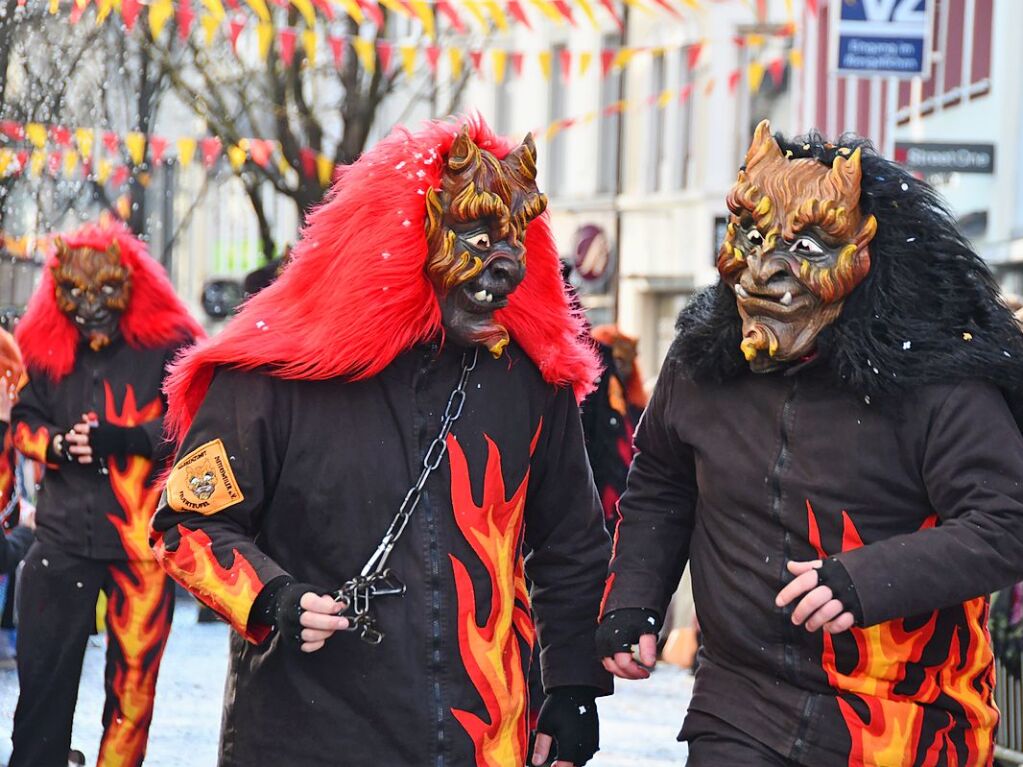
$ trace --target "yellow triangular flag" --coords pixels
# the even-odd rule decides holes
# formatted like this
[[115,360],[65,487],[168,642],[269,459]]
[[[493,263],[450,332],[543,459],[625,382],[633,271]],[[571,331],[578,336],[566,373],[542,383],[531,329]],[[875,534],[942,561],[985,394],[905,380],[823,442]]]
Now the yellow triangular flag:
[[406,78],[410,79],[415,75],[416,67],[416,56],[417,52],[415,47],[411,45],[403,45],[399,47],[403,68]]
[[308,62],[308,66],[314,67],[316,63],[317,37],[316,32],[310,29],[304,31],[302,36],[305,53]]
[[149,21],[153,38],[158,39],[167,23],[174,16],[174,9],[173,0],[158,0],[150,5],[149,12]]
[[270,48],[274,38],[274,28],[272,24],[268,22],[262,22],[257,25],[258,48],[261,59],[265,60],[269,53]]
[[110,178],[113,172],[113,164],[109,159],[103,158],[99,160],[96,171],[96,179],[101,185],[105,185]]
[[109,16],[113,8],[114,4],[113,0],[97,0],[96,26],[102,25]]
[[144,159],[146,143],[146,138],[144,134],[139,132],[129,132],[124,137],[124,143],[132,160],[133,164],[137,166],[142,164]]
[[789,54],[789,58],[791,65],[795,68],[802,68],[803,64],[803,60],[802,51],[797,48],[793,48]]
[[326,187],[330,185],[334,169],[334,163],[327,155],[319,154],[317,158],[317,167],[318,179],[321,186]]
[[762,84],[765,72],[765,67],[760,61],[754,61],[749,64],[747,73],[748,85],[750,92],[754,93],[758,92]]
[[487,31],[489,30],[489,24],[486,17],[483,13],[477,0],[461,0],[465,8],[476,21],[482,30]]
[[5,177],[7,168],[9,167],[13,160],[14,154],[13,150],[0,148],[0,178]]
[[352,43],[358,58],[364,70],[371,74],[375,72],[376,68],[376,62],[375,47],[373,41],[360,37],[356,37],[352,39]]
[[576,0],[579,6],[590,22],[593,28],[599,30],[600,26],[593,9],[592,5],[589,0]]
[[507,56],[507,52],[502,49],[492,49],[491,56],[494,78],[497,83],[503,82],[505,76]]
[[551,4],[548,0],[531,0],[532,4],[536,6],[540,11],[552,21],[559,25],[564,23],[564,18]]
[[456,80],[460,78],[462,74],[463,64],[463,58],[461,50],[456,48],[452,48],[448,51],[451,70],[451,75],[453,80]]
[[92,129],[80,128],[75,130],[75,137],[77,145],[82,157],[87,158],[91,158],[94,139],[94,133]]
[[584,76],[592,62],[593,56],[592,51],[583,51],[578,54],[578,59],[579,75],[580,77]]
[[279,142],[277,144],[278,154],[277,169],[282,176],[286,176],[293,170],[285,158],[281,149]]
[[765,36],[761,34],[755,33],[746,36],[746,42],[751,46],[762,46],[765,41]]
[[365,16],[361,9],[355,1],[356,0],[336,0],[343,8],[346,14],[361,25],[365,20]]
[[585,115],[581,120],[581,124],[587,124],[594,121],[598,117],[598,112],[592,111]]
[[36,177],[40,176],[46,161],[46,154],[41,150],[36,149],[32,152],[30,160],[30,174],[32,177]]
[[177,140],[178,159],[180,164],[183,168],[188,168],[191,164],[194,158],[197,146],[197,140],[194,138],[184,137]]
[[652,12],[649,8],[637,0],[624,0],[625,3],[632,8],[634,8],[644,13],[651,14]]
[[48,11],[51,15],[56,15],[59,11],[59,0],[49,0]]
[[271,20],[270,12],[265,0],[246,0],[246,3],[263,23],[269,23]]
[[408,9],[401,3],[396,0],[378,0],[379,4],[391,11],[402,17],[409,17],[410,15]]
[[432,9],[424,0],[409,0],[410,4],[423,26],[423,31],[427,38],[432,40],[435,36],[435,21]]
[[213,16],[205,15],[201,19],[201,25],[205,33],[205,43],[207,47],[211,46],[216,32],[222,20]]
[[211,15],[219,20],[223,20],[226,15],[226,11],[221,0],[203,0],[203,3]]
[[313,29],[316,25],[316,21],[315,12],[311,3],[310,0],[291,0],[292,5],[298,10],[305,20],[308,27]]
[[632,59],[636,54],[636,50],[632,48],[621,48],[616,54],[612,63],[612,68],[624,68]]
[[25,127],[25,134],[34,147],[40,149],[47,144],[47,131],[45,126],[39,123],[28,123]]
[[549,80],[551,76],[551,51],[541,51],[538,55],[538,61],[540,68],[545,80]]
[[73,176],[78,165],[78,155],[74,150],[69,150],[64,154],[63,170],[65,177],[70,178]]
[[657,102],[657,106],[662,109],[668,106],[675,98],[675,92],[671,89],[664,89],[659,96]]
[[226,152],[232,169],[236,172],[240,171],[246,160],[247,156],[246,150],[240,146],[234,145],[227,146]]
[[499,4],[496,0],[483,0],[486,7],[498,30],[502,32],[508,31],[509,27],[507,17]]

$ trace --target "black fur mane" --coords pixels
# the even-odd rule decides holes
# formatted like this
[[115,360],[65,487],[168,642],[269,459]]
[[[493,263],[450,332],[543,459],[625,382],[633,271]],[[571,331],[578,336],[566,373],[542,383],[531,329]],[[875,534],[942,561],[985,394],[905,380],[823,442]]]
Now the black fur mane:
[[[830,166],[840,147],[861,148],[862,185],[861,210],[876,217],[879,228],[870,245],[871,263],[868,275],[847,299],[838,319],[821,333],[818,343],[819,363],[835,386],[880,404],[894,402],[921,385],[975,379],[990,382],[1003,390],[1018,424],[1023,425],[1023,333],[999,294],[999,288],[988,267],[959,232],[950,210],[932,187],[912,176],[902,167],[879,156],[868,141],[855,135],[842,135],[837,145],[827,144],[818,133],[787,141],[779,135],[775,136],[783,152],[790,150],[793,158],[812,157]],[[668,356],[680,362],[684,374],[697,381],[720,382],[749,372],[740,350],[741,324],[732,292],[721,281],[696,296],[677,318],[677,336]]]

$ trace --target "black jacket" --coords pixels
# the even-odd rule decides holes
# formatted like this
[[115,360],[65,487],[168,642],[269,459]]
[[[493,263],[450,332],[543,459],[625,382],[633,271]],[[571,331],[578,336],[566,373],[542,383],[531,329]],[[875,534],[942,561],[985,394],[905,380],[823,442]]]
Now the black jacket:
[[[978,382],[924,387],[889,411],[828,386],[810,369],[792,374],[744,375],[721,384],[695,385],[671,362],[667,363],[637,434],[637,454],[623,499],[605,612],[631,606],[663,611],[687,561],[691,564],[696,605],[705,643],[690,708],[734,725],[798,764],[818,766],[855,764],[899,767],[926,764],[988,765],[998,716],[991,697],[994,676],[987,630],[987,594],[1023,578],[1023,440],[999,391]],[[848,572],[862,607],[864,626],[833,637],[792,625],[790,609],[776,609],[773,599],[790,577],[785,563],[835,555]]]
[[[53,381],[44,372],[28,368],[29,380],[13,409],[11,425],[15,447],[28,457],[47,464],[37,503],[37,539],[72,554],[93,559],[132,560],[151,558],[146,531],[160,492],[154,481],[171,450],[162,437],[165,402],[161,391],[166,366],[180,346],[136,350],[120,339],[97,352],[82,341],[72,371],[59,381]],[[99,460],[87,465],[68,462],[51,451],[52,436],[66,432],[87,413],[95,413],[99,422],[126,427],[140,427],[146,444],[139,449],[143,454]]]
[[421,346],[401,356],[380,374],[368,380],[287,381],[254,372],[219,369],[185,439],[154,524],[157,554],[169,572],[251,641],[234,633],[219,763],[224,767],[302,767],[327,764],[457,767],[473,764],[524,764],[527,707],[525,678],[534,630],[528,607],[531,595],[545,686],[588,685],[609,689],[609,679],[596,660],[593,637],[609,547],[585,455],[578,410],[571,391],[548,386],[523,351],[513,344],[499,360],[482,351],[468,388],[464,413],[454,426],[448,454],[429,479],[425,495],[389,562],[408,588],[404,597],[384,597],[373,603],[386,638],[374,647],[349,634],[334,635],[319,652],[304,655],[285,648],[250,609],[262,586],[284,573],[328,590],[356,574],[376,547],[416,475],[460,372],[461,353]]

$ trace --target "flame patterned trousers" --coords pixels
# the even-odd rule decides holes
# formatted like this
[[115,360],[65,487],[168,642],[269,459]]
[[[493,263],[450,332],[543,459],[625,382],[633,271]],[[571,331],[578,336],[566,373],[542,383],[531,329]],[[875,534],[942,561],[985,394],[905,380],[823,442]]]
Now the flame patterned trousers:
[[93,560],[70,555],[57,548],[37,541],[27,554],[20,586],[17,647],[20,694],[14,718],[13,752],[9,767],[66,767],[85,647],[96,623],[96,601],[101,590],[107,594],[106,620],[108,636],[105,676],[106,701],[103,713],[104,732],[96,767],[136,767],[142,764],[152,716],[157,674],[171,624],[173,609],[173,585],[157,562]]

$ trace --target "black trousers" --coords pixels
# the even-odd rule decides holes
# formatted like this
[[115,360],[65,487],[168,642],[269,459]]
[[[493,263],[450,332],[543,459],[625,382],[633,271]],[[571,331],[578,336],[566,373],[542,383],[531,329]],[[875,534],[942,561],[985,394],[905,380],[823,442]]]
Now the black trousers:
[[26,556],[19,596],[19,623],[17,646],[20,693],[14,719],[13,752],[9,767],[66,767],[85,647],[96,620],[96,602],[101,589],[108,596],[106,618],[108,641],[105,675],[106,701],[102,717],[104,732],[96,767],[137,767],[143,762],[152,714],[157,674],[171,624],[173,609],[173,583],[154,561],[113,561],[85,559],[69,555],[54,547],[36,542]]
[[681,737],[688,742],[689,754],[685,767],[797,767],[795,763],[788,760],[742,731],[715,717],[699,712],[690,712],[686,719]]

